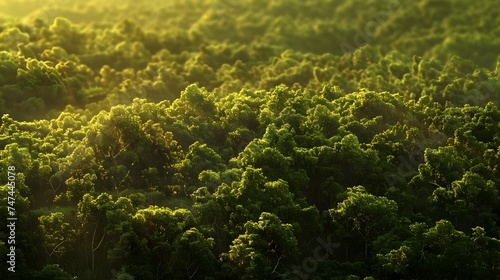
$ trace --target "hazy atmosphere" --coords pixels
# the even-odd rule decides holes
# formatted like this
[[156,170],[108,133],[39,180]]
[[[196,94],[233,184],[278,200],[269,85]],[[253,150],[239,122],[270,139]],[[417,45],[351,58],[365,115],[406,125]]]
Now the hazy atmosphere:
[[0,0],[0,227],[1,279],[67,280],[232,279],[347,279],[351,280],[400,279],[500,279],[500,4],[490,0],[160,0],[150,1]]

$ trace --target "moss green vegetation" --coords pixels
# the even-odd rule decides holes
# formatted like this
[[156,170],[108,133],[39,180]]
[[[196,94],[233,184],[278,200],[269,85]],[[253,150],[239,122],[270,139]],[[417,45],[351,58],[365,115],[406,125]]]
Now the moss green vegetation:
[[[500,22],[500,5],[488,0],[376,0],[251,0],[113,1],[8,1],[0,2],[0,138],[1,224],[8,220],[8,166],[15,166],[16,254],[16,273],[9,272],[3,261],[1,279],[447,279],[499,279],[500,271]],[[5,258],[11,247],[4,238],[0,243],[0,252]]]

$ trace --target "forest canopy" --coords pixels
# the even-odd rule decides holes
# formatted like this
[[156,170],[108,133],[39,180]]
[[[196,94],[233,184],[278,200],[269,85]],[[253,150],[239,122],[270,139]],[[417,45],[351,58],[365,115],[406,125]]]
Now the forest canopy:
[[[488,0],[309,0],[205,0],[151,1],[3,0],[0,5],[0,180],[2,279],[396,279],[500,279],[500,21],[500,5]],[[15,215],[15,244],[10,244],[8,221]],[[8,269],[11,252],[15,253],[15,273]]]

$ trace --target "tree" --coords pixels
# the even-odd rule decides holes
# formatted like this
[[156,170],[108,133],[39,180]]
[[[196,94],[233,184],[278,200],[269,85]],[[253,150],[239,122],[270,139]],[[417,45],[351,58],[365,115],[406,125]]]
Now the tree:
[[283,275],[282,264],[287,262],[288,259],[292,260],[298,255],[298,245],[294,233],[293,225],[287,224],[283,224],[279,218],[275,215],[267,212],[262,212],[257,222],[248,221],[245,225],[245,233],[238,236],[230,247],[229,253],[223,255],[223,258],[228,260],[234,269],[235,276],[241,279],[268,278]]
[[[394,272],[397,277],[409,278],[424,277],[427,279],[441,279],[459,277],[471,278],[475,279],[485,275],[495,275],[498,270],[498,258],[489,258],[490,254],[498,255],[499,243],[497,239],[491,238],[486,236],[483,229],[479,227],[473,228],[472,238],[460,231],[455,230],[452,224],[444,219],[436,222],[434,227],[430,228],[426,225],[422,223],[415,223],[409,227],[412,233],[411,237],[406,240],[397,248],[392,250],[386,254],[380,254],[377,256],[381,261],[384,268]],[[487,268],[484,262],[488,263]]]
[[177,277],[186,276],[190,279],[197,279],[203,277],[207,277],[215,274],[215,269],[216,259],[212,252],[214,242],[213,238],[205,238],[201,232],[196,228],[192,228],[177,236],[173,246],[175,250],[173,254],[176,261]]
[[89,123],[89,131],[86,139],[88,144],[94,151],[97,163],[101,165],[98,179],[104,186],[112,186],[116,189],[131,187],[139,187],[145,189],[157,188],[161,185],[171,184],[175,173],[175,166],[182,155],[182,151],[171,132],[167,132],[160,124],[146,119],[146,104],[142,104],[136,99],[136,104],[132,106],[115,106],[110,113],[102,112]]
[[338,226],[342,237],[353,238],[360,238],[364,243],[364,253],[365,259],[368,259],[368,245],[374,238],[383,233],[388,231],[397,221],[397,210],[398,206],[395,202],[384,197],[378,197],[368,193],[362,186],[359,186],[350,188],[343,194],[344,200],[338,204],[336,208],[328,210],[333,220]]
[[425,213],[429,211],[429,203],[433,193],[437,189],[441,190],[452,182],[461,179],[467,167],[467,163],[466,161],[453,146],[445,146],[435,149],[427,148],[424,153],[424,163],[420,164],[418,167],[419,174],[412,178],[408,185],[416,197],[415,204],[417,211]]
[[38,271],[30,275],[30,279],[43,280],[77,280],[78,278],[73,276],[67,272],[62,269],[58,264],[48,264],[40,271]]
[[43,245],[46,252],[49,258],[56,257],[59,263],[60,258],[66,255],[68,251],[72,249],[76,240],[76,230],[71,227],[68,222],[64,222],[64,214],[60,212],[55,212],[48,215],[43,215],[38,218],[40,224],[39,226],[43,240]]
[[[113,199],[111,195],[103,193],[96,197],[86,193],[78,204],[77,209],[77,220],[79,224],[78,234],[83,240],[85,253],[87,260],[87,264],[93,273],[96,268],[96,254],[98,257],[102,256],[103,241],[105,240],[106,234],[106,224],[107,226],[106,212],[112,209],[113,205]],[[98,263],[100,267],[106,266],[105,259],[99,258]],[[88,256],[90,253],[90,260],[88,260]]]
[[219,172],[223,170],[225,166],[223,165],[221,157],[212,149],[205,144],[202,144],[198,141],[189,146],[189,150],[184,159],[179,166],[179,178],[186,188],[186,192],[191,193],[196,187],[200,186],[198,178],[203,171],[215,171]]
[[[178,259],[175,250],[175,240],[182,234],[195,225],[195,219],[189,210],[180,208],[181,209],[172,210],[166,207],[150,206],[147,208],[138,210],[132,217],[133,232],[127,231],[122,235],[120,248],[126,248],[123,250],[114,252],[114,262],[126,266],[129,273],[134,276],[143,279],[160,278],[164,276],[169,277],[173,277],[181,270],[184,277],[186,271],[184,265],[188,266],[192,264],[183,259]],[[192,275],[195,268],[191,268],[194,270],[189,270],[190,275]],[[177,267],[179,262],[183,264],[181,268]],[[138,257],[140,261],[136,261]]]
[[474,226],[481,226],[490,228],[494,227],[495,216],[492,211],[498,203],[499,199],[498,192],[494,182],[490,180],[486,180],[478,174],[468,171],[464,174],[462,179],[452,182],[449,188],[439,187],[435,189],[431,198],[434,203],[445,205],[445,209],[451,216],[455,218],[455,227],[463,228],[465,230],[469,230]]

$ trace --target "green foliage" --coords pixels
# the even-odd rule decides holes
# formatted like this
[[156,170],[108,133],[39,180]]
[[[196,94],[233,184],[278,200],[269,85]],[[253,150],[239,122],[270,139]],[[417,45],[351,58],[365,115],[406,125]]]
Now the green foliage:
[[67,253],[68,249],[74,246],[76,231],[71,228],[70,224],[64,221],[64,216],[62,212],[56,212],[49,215],[44,215],[39,217],[38,219],[40,223],[40,231],[42,235],[44,240],[43,245],[49,257],[53,256],[53,255],[59,258],[63,256]]
[[297,245],[297,241],[293,233],[293,227],[289,224],[282,224],[280,219],[275,215],[267,212],[263,212],[256,223],[250,221],[245,224],[245,233],[238,236],[230,247],[229,253],[221,257],[227,258],[232,265],[234,275],[241,279],[269,278],[274,276],[274,274],[281,275],[280,270],[280,265],[283,258],[288,257],[294,258],[298,254]]
[[77,280],[78,278],[72,276],[56,264],[48,264],[40,271],[33,274],[30,279],[43,280],[47,280],[51,279],[56,280]]
[[398,206],[395,202],[384,197],[377,197],[371,194],[367,193],[365,189],[361,186],[350,188],[349,187],[344,195],[345,199],[339,203],[335,209],[328,210],[334,222],[339,228],[341,237],[353,238],[364,241],[365,245],[365,258],[368,258],[368,242],[372,241],[374,236],[378,236],[387,231],[397,223],[397,210]]
[[[438,279],[462,276],[475,278],[487,275],[496,275],[497,269],[495,265],[485,268],[482,263],[470,262],[471,259],[480,259],[484,256],[497,251],[498,245],[498,240],[494,239],[481,239],[485,242],[492,242],[489,247],[485,247],[479,241],[482,237],[485,230],[479,227],[474,228],[474,232],[471,237],[467,236],[463,232],[455,230],[453,226],[449,221],[442,220],[437,222],[433,228],[428,228],[425,224],[417,223],[410,226],[413,236],[402,244],[399,248],[395,249],[384,255],[380,254],[378,256],[381,260],[384,268],[404,278],[411,278],[419,275],[431,279]],[[413,270],[407,270],[409,266],[413,267]],[[497,262],[492,260],[487,262]]]
[[[16,215],[16,263],[19,274],[10,274],[6,279],[192,279],[409,279],[498,279],[500,243],[500,178],[500,75],[499,6],[494,1],[440,0],[410,1],[310,0],[184,1],[88,1],[79,4],[66,1],[5,0],[0,2],[0,165],[0,204],[14,207]],[[7,240],[0,242],[0,251],[5,255],[11,251]],[[8,208],[1,206],[0,217],[9,217]]]

